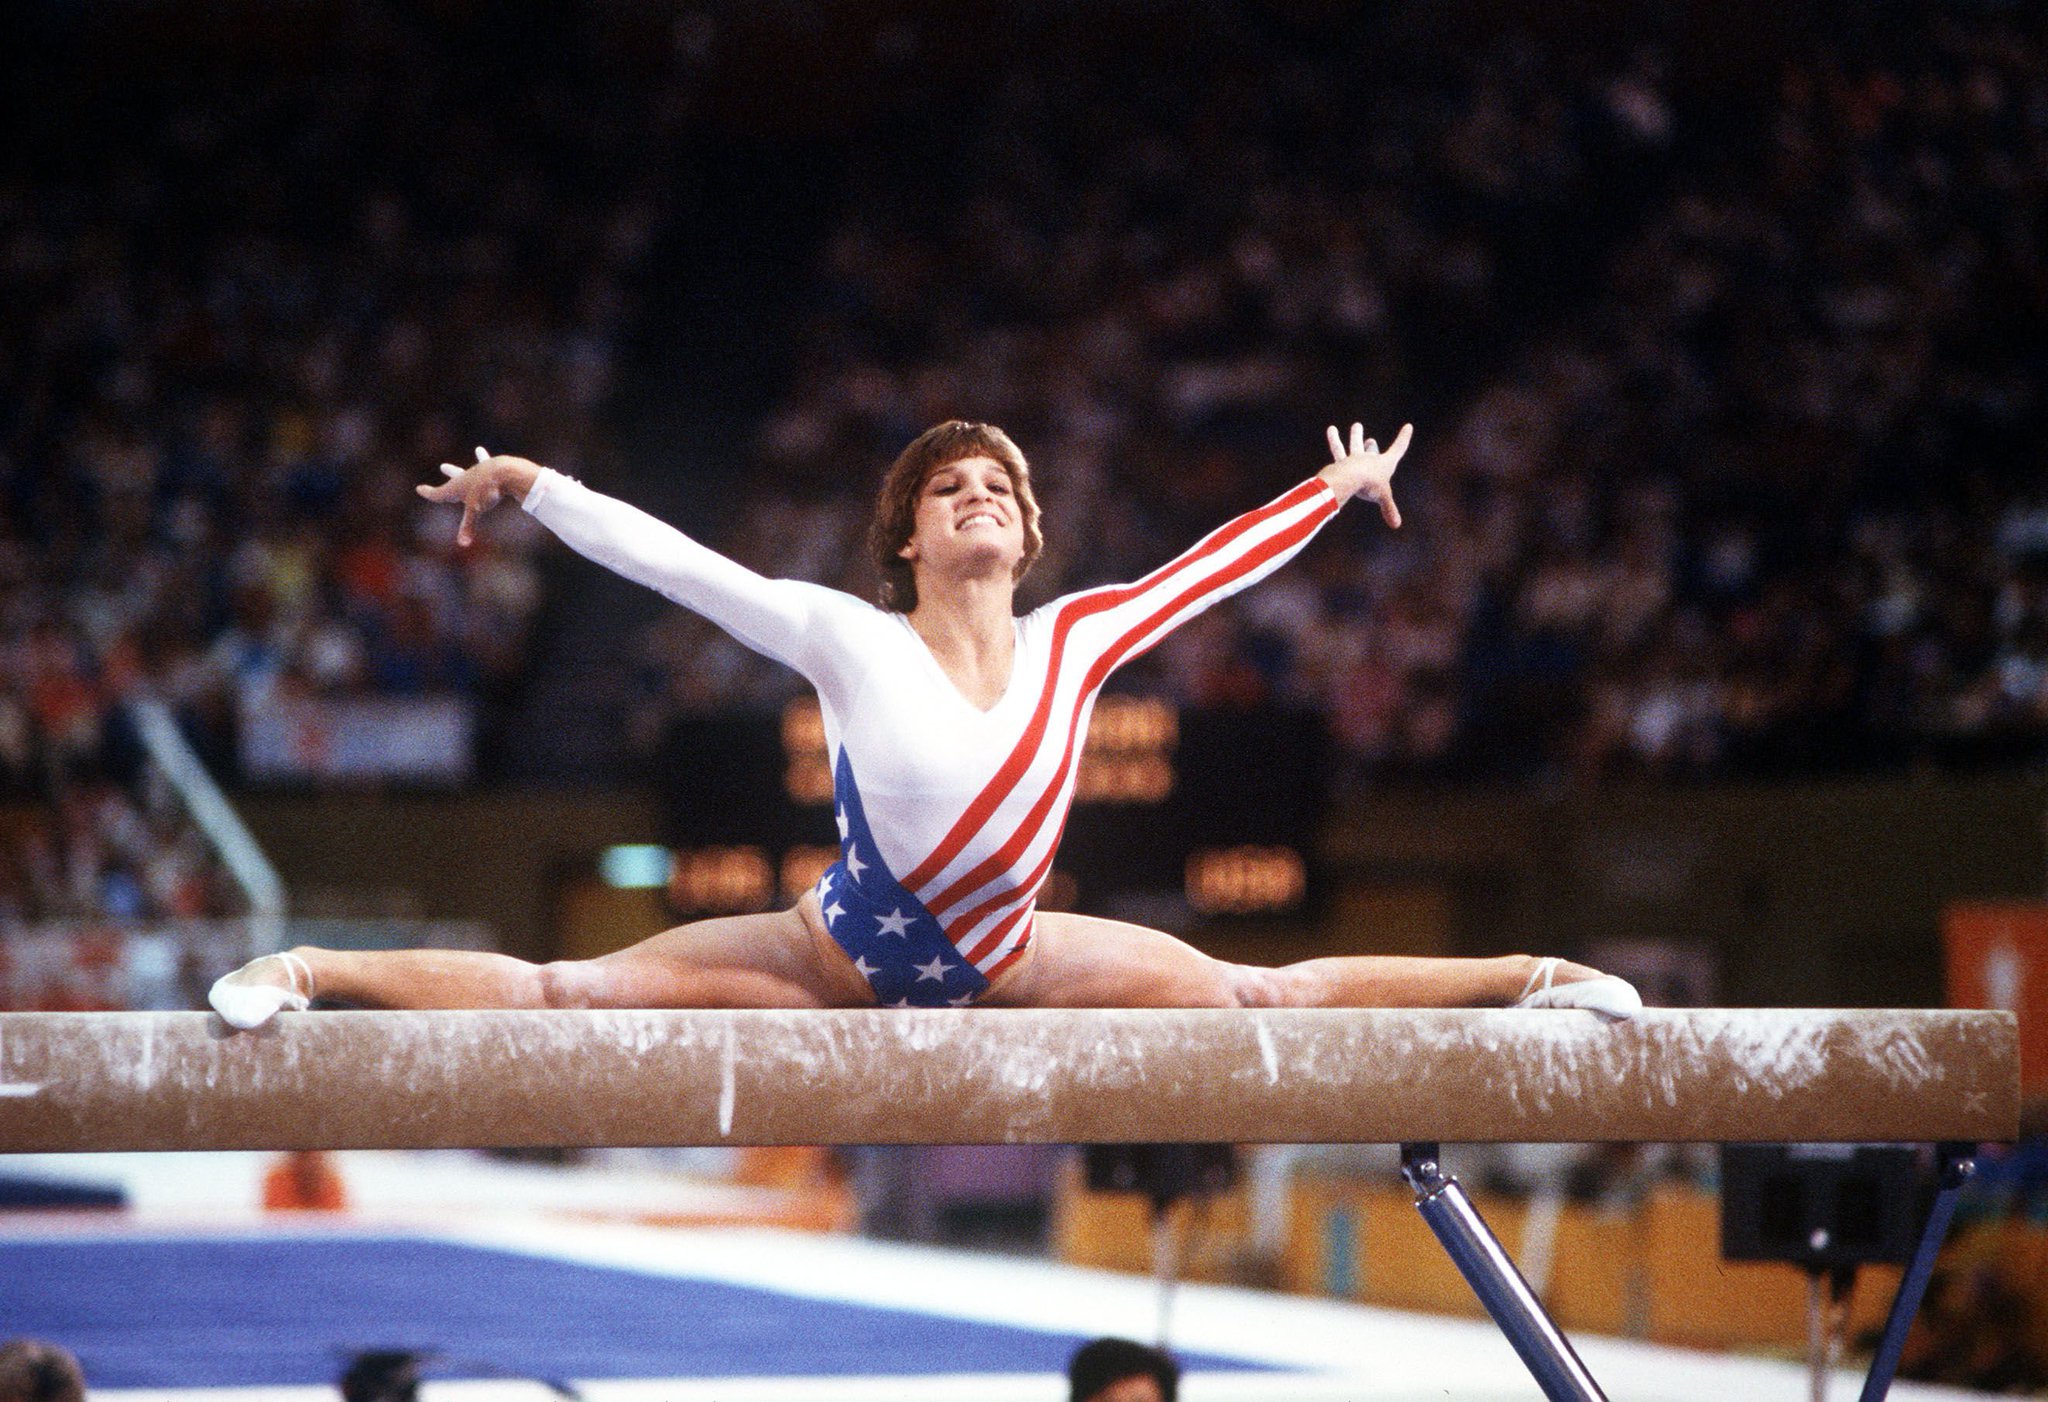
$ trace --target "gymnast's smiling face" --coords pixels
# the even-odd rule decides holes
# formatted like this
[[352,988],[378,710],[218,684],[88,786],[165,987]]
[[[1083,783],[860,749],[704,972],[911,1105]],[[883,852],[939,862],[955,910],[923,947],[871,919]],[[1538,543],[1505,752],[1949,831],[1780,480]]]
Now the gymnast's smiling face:
[[991,457],[974,456],[947,463],[932,471],[918,491],[911,539],[899,551],[923,579],[954,576],[1015,578],[1026,553],[1023,514],[1009,470]]

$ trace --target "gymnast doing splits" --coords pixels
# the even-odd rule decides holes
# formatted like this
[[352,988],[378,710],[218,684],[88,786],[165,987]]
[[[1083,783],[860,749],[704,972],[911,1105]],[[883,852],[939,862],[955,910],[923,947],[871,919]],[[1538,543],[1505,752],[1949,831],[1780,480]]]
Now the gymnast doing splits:
[[1382,450],[1354,423],[1348,439],[1329,428],[1330,463],[1268,504],[1229,522],[1138,582],[1071,593],[1019,618],[1013,594],[1044,543],[1026,458],[1000,428],[952,420],[919,435],[884,475],[869,542],[883,581],[880,607],[811,582],[765,579],[633,507],[523,458],[485,455],[419,494],[462,507],[457,544],[469,544],[479,517],[508,496],[582,555],[707,617],[745,645],[797,670],[818,692],[832,765],[841,857],[790,910],[685,923],[602,958],[536,964],[493,953],[439,951],[344,952],[305,947],[256,959],[215,984],[209,1000],[230,1024],[248,1027],[319,998],[378,1008],[1083,1007],[1574,1007],[1627,1018],[1641,1003],[1626,981],[1553,958],[1326,957],[1273,968],[1223,962],[1164,932],[1113,920],[1034,909],[1061,837],[1091,708],[1110,673],[1201,612],[1283,566],[1355,495],[1374,501],[1389,528],[1401,525],[1390,484],[1412,436],[1408,425]]

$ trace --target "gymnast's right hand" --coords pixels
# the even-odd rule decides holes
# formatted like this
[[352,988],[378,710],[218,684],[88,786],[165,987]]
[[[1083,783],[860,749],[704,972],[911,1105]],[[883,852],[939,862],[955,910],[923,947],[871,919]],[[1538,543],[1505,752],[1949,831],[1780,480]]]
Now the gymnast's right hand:
[[289,952],[262,956],[215,981],[208,993],[208,1003],[229,1025],[241,1031],[262,1025],[282,1010],[304,1011],[309,1005],[314,986],[310,968],[301,956]]
[[456,538],[459,547],[473,543],[475,521],[507,495],[522,502],[537,479],[541,466],[521,457],[489,454],[480,446],[476,449],[477,462],[467,469],[444,463],[440,468],[449,480],[439,484],[421,484],[415,488],[421,497],[436,502],[461,502],[464,507]]

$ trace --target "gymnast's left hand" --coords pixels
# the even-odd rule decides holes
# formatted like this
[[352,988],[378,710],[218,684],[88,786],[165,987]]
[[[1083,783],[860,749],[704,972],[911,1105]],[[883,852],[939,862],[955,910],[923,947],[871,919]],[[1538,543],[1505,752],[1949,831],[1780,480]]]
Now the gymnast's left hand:
[[460,502],[464,509],[455,540],[458,546],[466,547],[473,542],[476,521],[507,495],[522,503],[541,471],[540,465],[520,457],[488,454],[482,447],[476,449],[477,462],[465,469],[444,463],[440,468],[448,480],[439,484],[421,484],[415,488],[420,496],[434,502]]
[[1318,473],[1342,502],[1357,494],[1377,503],[1387,527],[1399,529],[1402,520],[1392,494],[1391,480],[1411,441],[1412,425],[1404,424],[1388,448],[1382,451],[1374,440],[1366,439],[1362,423],[1352,424],[1348,448],[1338,427],[1327,428],[1327,438],[1333,461]]

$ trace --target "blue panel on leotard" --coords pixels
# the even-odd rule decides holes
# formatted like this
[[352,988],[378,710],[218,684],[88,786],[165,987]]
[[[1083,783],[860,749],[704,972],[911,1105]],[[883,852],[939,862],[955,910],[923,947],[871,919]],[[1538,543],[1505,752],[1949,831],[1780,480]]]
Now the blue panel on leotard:
[[831,935],[854,961],[883,1006],[945,1007],[970,1005],[989,989],[988,979],[966,961],[935,918],[888,870],[873,835],[850,761],[842,749],[835,770],[835,807],[842,838],[842,858],[822,875],[818,888],[820,907]]

